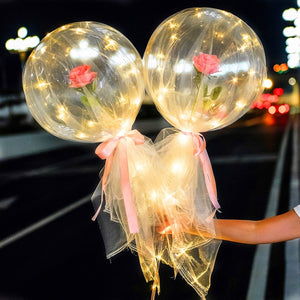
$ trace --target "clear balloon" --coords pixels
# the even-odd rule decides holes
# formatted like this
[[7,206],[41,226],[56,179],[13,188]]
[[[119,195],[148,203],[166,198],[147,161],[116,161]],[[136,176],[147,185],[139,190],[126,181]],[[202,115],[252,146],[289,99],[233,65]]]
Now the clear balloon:
[[23,85],[26,99],[30,112],[40,125],[49,132],[63,139],[87,142],[100,142],[115,136],[120,136],[131,129],[143,99],[144,89],[142,61],[138,52],[127,38],[117,30],[107,25],[94,22],[77,22],[60,27],[46,36],[32,53],[26,63],[23,75]]
[[179,12],[168,18],[159,25],[150,38],[144,56],[145,74],[148,93],[151,95],[158,109],[167,121],[180,130],[188,132],[203,132],[221,128],[231,124],[238,119],[250,109],[253,101],[263,90],[262,83],[266,76],[265,55],[263,47],[255,32],[244,22],[233,14],[221,10],[210,8],[190,8]]

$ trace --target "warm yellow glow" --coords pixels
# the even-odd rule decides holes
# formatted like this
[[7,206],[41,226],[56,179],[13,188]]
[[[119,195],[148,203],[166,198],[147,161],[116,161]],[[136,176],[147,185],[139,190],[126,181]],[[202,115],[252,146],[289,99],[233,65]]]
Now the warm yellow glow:
[[218,127],[220,124],[221,123],[217,120],[213,120],[211,123],[214,128]]
[[175,23],[170,22],[169,26],[172,30],[173,29],[177,27],[179,26],[177,25],[179,24]]
[[152,190],[149,194],[149,198],[153,201],[157,200],[158,196],[158,193],[154,190]]
[[75,136],[76,138],[83,139],[87,137],[83,132],[78,132]]
[[251,38],[250,37],[248,34],[242,34],[242,38],[243,40],[247,40]]
[[235,108],[241,109],[245,107],[246,105],[246,103],[242,100],[238,100],[235,105],[237,107]]
[[119,102],[122,104],[125,104],[127,102],[125,98],[124,97],[120,97],[122,98],[119,98]]
[[244,44],[238,49],[242,52],[245,51],[247,49],[247,45],[245,44]]
[[173,36],[172,34],[170,38],[173,43],[176,39],[177,41],[177,34],[173,34]]
[[159,255],[156,255],[156,259],[159,260],[161,260],[161,256],[162,258],[161,254],[157,254]]
[[178,136],[178,141],[182,144],[186,144],[191,141],[191,136],[188,134],[180,133]]
[[264,80],[263,83],[263,87],[268,89],[272,87],[273,85],[273,83],[271,79],[268,78]]
[[87,124],[87,126],[91,128],[95,126],[97,123],[93,121],[88,121]]
[[176,174],[179,175],[184,171],[185,167],[182,161],[176,160],[177,161],[173,161],[171,165],[171,172]]
[[233,82],[234,84],[238,82],[238,78],[237,77],[233,77],[235,78],[232,78],[231,82],[232,80],[232,84]]
[[165,55],[162,53],[158,53],[156,56],[158,57],[156,58],[163,59],[165,58]]
[[68,117],[68,112],[66,108],[62,105],[59,105],[57,108],[57,118],[61,120],[66,121],[66,120]]
[[250,68],[249,73],[252,77],[256,72],[254,71],[256,70],[251,69]]
[[117,42],[112,39],[107,35],[105,37],[106,46],[105,44],[105,49],[115,50],[119,47],[118,46]]
[[139,172],[144,171],[146,167],[144,163],[142,162],[137,162],[135,166],[137,171]]
[[84,33],[86,32],[82,29],[80,28],[77,28],[76,31],[77,34]]
[[45,89],[48,85],[49,87],[50,83],[43,81],[41,81],[37,83],[36,86],[38,89]]
[[141,102],[140,98],[135,98],[137,99],[134,99],[132,103],[136,106],[140,105]]
[[159,103],[163,102],[164,98],[165,97],[161,94],[159,94],[157,98],[158,102],[161,102]]
[[217,32],[216,31],[215,36],[220,39],[224,38],[224,34],[219,32]]
[[182,120],[189,120],[191,116],[191,113],[193,112],[189,111],[188,112],[182,113],[179,115],[179,118]]

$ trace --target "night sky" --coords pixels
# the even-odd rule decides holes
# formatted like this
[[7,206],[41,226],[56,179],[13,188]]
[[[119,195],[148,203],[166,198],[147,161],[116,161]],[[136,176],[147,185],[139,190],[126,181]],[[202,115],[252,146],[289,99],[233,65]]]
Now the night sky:
[[80,21],[94,21],[107,24],[115,28],[124,34],[135,46],[142,56],[151,34],[162,21],[174,13],[189,7],[211,7],[225,10],[234,14],[247,23],[259,36],[264,46],[267,59],[267,65],[270,70],[275,63],[281,63],[286,61],[285,46],[285,39],[282,34],[283,28],[289,24],[281,18],[283,9],[297,6],[297,0],[200,0],[196,1],[188,0],[184,1],[174,0],[152,0],[148,1],[138,0],[46,0],[37,1],[33,0],[0,0],[0,10],[1,14],[0,23],[0,91],[13,90],[20,84],[20,76],[21,70],[18,56],[9,54],[5,47],[6,39],[17,37],[17,29],[21,26],[26,26],[29,30],[28,35],[38,35],[41,39],[49,32],[65,24]]

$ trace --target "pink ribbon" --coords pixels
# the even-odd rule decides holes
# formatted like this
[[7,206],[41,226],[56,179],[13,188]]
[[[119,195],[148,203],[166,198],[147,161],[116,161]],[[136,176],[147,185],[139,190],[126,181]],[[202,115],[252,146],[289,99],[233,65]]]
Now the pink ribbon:
[[193,150],[193,155],[197,157],[202,166],[203,169],[206,186],[210,199],[216,210],[220,210],[220,204],[218,203],[217,196],[217,191],[216,186],[215,179],[210,161],[208,154],[206,150],[206,143],[205,139],[202,134],[188,133],[183,133],[186,134],[191,134],[192,136]]
[[103,197],[103,191],[105,191],[107,180],[108,175],[111,169],[112,164],[115,152],[118,146],[119,152],[119,159],[120,171],[121,187],[124,203],[130,233],[138,233],[139,229],[137,217],[135,208],[134,199],[130,183],[128,164],[127,147],[126,141],[123,139],[130,138],[134,141],[135,145],[139,145],[144,143],[144,136],[140,132],[136,130],[131,130],[126,136],[114,137],[107,141],[102,143],[96,148],[95,153],[102,159],[106,159],[102,181],[102,188],[101,203],[98,209],[93,218],[95,220],[100,211],[102,205]]

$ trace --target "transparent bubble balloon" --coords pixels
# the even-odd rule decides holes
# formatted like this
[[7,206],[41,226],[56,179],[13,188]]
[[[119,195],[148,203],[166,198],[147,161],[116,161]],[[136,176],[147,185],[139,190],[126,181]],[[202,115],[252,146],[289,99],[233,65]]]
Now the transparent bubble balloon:
[[203,132],[224,127],[234,122],[248,111],[256,97],[260,95],[263,89],[262,84],[266,76],[265,55],[263,47],[255,32],[244,22],[233,14],[221,10],[210,8],[190,8],[179,12],[168,18],[159,25],[152,35],[145,50],[144,59],[146,83],[148,92],[152,97],[158,109],[167,121],[180,130],[191,132]]
[[51,133],[63,139],[88,142],[101,142],[113,136],[122,135],[131,129],[143,99],[144,91],[142,61],[138,52],[127,38],[117,30],[104,24],[93,22],[77,22],[60,27],[46,36],[32,53],[26,63],[23,74],[23,86],[27,103],[31,114],[42,127]]

